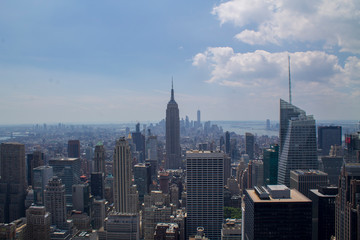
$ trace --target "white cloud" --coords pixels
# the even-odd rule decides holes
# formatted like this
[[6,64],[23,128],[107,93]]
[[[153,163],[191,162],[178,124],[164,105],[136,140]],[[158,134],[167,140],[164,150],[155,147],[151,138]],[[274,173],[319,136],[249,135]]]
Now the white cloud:
[[214,7],[212,13],[220,19],[221,24],[230,23],[242,28],[241,32],[235,36],[239,40],[252,45],[269,43],[280,45],[285,41],[318,42],[324,42],[324,48],[339,47],[341,51],[356,53],[360,53],[360,13],[360,1],[356,0],[322,0],[318,1],[302,0],[268,0],[264,1],[258,0],[254,1],[242,0],[231,0]]
[[[267,92],[281,91],[286,92],[288,77],[288,55],[291,59],[291,74],[295,91],[299,94],[314,95],[324,95],[349,92],[356,97],[355,91],[359,91],[360,86],[360,82],[358,78],[360,71],[360,59],[356,57],[351,57],[347,58],[345,65],[341,67],[337,56],[318,51],[298,52],[292,53],[284,52],[272,53],[261,50],[245,53],[235,53],[231,47],[222,47],[220,48],[208,48],[204,53],[200,53],[194,57],[194,64],[200,68],[206,68],[210,69],[210,78],[206,81],[209,83],[216,83],[225,86],[246,88],[259,94],[263,94]],[[200,55],[202,61],[198,61]]]

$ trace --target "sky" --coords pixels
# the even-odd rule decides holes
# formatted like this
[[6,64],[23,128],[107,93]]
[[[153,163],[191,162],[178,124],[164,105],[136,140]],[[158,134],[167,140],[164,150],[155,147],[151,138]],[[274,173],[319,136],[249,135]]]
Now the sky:
[[42,0],[5,0],[0,2],[0,124],[47,123],[111,123],[141,121],[159,121],[165,118],[166,105],[170,99],[171,79],[174,81],[175,99],[179,106],[181,118],[196,119],[196,110],[201,109],[202,120],[224,120],[241,121],[270,119],[277,122],[279,118],[279,98],[289,101],[288,86],[288,57],[290,57],[292,103],[304,110],[318,120],[360,120],[360,0],[291,0],[165,1],[77,0],[48,1]]

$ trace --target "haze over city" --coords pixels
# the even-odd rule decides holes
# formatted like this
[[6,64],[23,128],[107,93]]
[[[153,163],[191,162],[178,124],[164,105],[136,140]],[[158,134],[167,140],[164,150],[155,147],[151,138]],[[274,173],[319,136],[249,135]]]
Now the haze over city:
[[316,120],[360,120],[360,25],[360,1],[325,0],[321,1],[241,1],[70,1],[61,1],[2,1],[0,11],[0,98],[1,124],[76,122],[92,123],[130,121],[159,121],[165,117],[164,109],[169,100],[172,76],[174,80],[175,95],[180,111],[180,117],[196,118],[196,110],[201,109],[203,120],[279,120],[279,97],[288,100],[288,55],[291,59],[292,102],[314,116]]

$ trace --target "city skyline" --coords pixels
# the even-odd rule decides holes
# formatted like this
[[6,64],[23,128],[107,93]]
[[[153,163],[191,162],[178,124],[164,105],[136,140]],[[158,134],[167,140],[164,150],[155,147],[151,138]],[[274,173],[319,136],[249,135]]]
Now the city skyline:
[[4,2],[0,11],[0,97],[2,117],[0,124],[69,123],[104,123],[158,121],[165,118],[164,110],[168,101],[168,90],[173,76],[181,118],[196,119],[197,109],[201,110],[203,120],[279,120],[278,103],[280,97],[288,101],[288,55],[291,59],[292,102],[319,120],[360,120],[360,50],[359,3],[354,0],[349,1],[325,0],[315,3],[304,1],[256,1],[252,4],[241,0],[195,2],[189,1],[175,2],[159,1],[155,3],[143,1],[119,2],[115,1],[101,2],[29,2],[20,0]]

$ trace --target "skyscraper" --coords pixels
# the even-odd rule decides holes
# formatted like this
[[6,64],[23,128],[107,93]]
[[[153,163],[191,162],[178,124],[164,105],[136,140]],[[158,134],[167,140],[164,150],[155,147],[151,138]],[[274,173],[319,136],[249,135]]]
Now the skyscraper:
[[201,114],[200,110],[197,110],[197,127],[200,127],[201,125]]
[[50,212],[51,214],[52,225],[56,225],[60,228],[65,227],[67,219],[66,214],[67,214],[66,209],[65,189],[65,185],[63,184],[62,183],[61,179],[56,176],[54,176],[49,180],[48,184],[44,193],[45,197],[45,204],[46,210]]
[[229,155],[230,155],[230,147],[231,149],[230,145],[231,147],[230,142],[230,134],[227,130],[225,133],[225,153]]
[[[278,183],[290,186],[290,171],[297,169],[318,169],[317,153],[315,120],[314,120],[313,116],[307,116],[304,111],[280,99],[280,137],[281,149],[279,161],[278,179]],[[286,125],[287,129],[285,133],[284,125]]]
[[27,181],[28,185],[33,185],[33,169],[40,166],[44,165],[44,155],[42,152],[38,151],[34,151],[33,153],[29,154],[27,154]]
[[319,126],[318,129],[318,148],[321,149],[321,153],[326,156],[329,155],[329,150],[330,152],[331,145],[336,145],[341,146],[342,142],[341,143],[342,131],[342,127],[340,126]]
[[166,169],[178,169],[181,165],[181,159],[180,136],[180,128],[179,109],[177,104],[174,98],[174,90],[172,86],[171,93],[171,98],[167,105],[166,114]]
[[187,173],[187,232],[188,236],[195,235],[197,231],[197,227],[205,227],[207,235],[210,239],[220,239],[223,219],[223,214],[224,196],[223,189],[224,185],[223,178],[224,171],[223,167],[224,157],[224,153],[220,152],[200,151],[189,151],[186,153]]
[[132,132],[132,140],[135,145],[136,149],[136,150],[139,154],[139,162],[144,162],[145,160],[145,137],[140,131],[140,123],[137,123],[136,126],[136,131],[134,132]]
[[290,189],[283,185],[268,185],[267,189],[261,186],[246,190],[244,199],[245,207],[243,214],[244,223],[244,239],[250,240],[259,239],[272,239],[276,240],[283,239],[285,240],[290,239],[311,239],[312,233],[312,201],[294,189]]
[[310,170],[301,169],[303,170],[297,169],[299,170],[291,170],[290,173],[290,187],[291,189],[295,189],[302,193],[304,195],[308,197],[309,197],[310,191],[312,189],[316,189],[320,186],[324,186],[328,185],[328,175],[325,173],[321,171],[317,170]]
[[94,171],[92,172],[100,172],[104,173],[104,175],[106,174],[105,165],[105,149],[103,144],[99,142],[95,147],[94,162]]
[[0,147],[0,166],[1,170],[0,187],[0,222],[7,223],[11,222],[21,217],[25,216],[25,208],[24,204],[26,188],[25,157],[25,145],[18,143],[2,143]]
[[78,140],[69,140],[68,143],[68,157],[71,158],[79,158],[80,156],[80,141]]
[[253,134],[247,132],[245,135],[245,149],[246,155],[247,153],[251,161],[252,160],[254,159],[254,152],[255,142],[255,138]]
[[53,168],[50,166],[40,166],[33,169],[33,174],[34,178],[33,182],[34,198],[34,204],[39,205],[44,205],[44,191],[48,182],[51,177],[53,177]]
[[114,161],[113,165],[114,181],[114,204],[116,212],[127,213],[131,213],[130,208],[130,188],[132,184],[131,156],[130,148],[128,143],[126,139],[123,137],[116,141],[116,145],[114,151]]
[[40,239],[45,240],[50,240],[50,234],[51,216],[50,212],[47,212],[44,206],[31,206],[30,208],[26,210],[26,216],[27,220],[26,229],[26,239],[31,240],[36,240]]
[[271,145],[270,148],[264,149],[263,154],[263,159],[264,179],[264,184],[267,185],[273,185],[277,184],[278,170],[278,163],[279,151],[279,147],[276,143],[276,145]]
[[289,122],[293,117],[297,117],[301,114],[305,116],[306,112],[297,107],[281,99],[280,100],[280,135],[279,133],[280,141],[280,149],[279,153],[281,154],[283,148],[285,143],[284,144],[285,140],[288,130]]
[[346,163],[343,167],[339,181],[339,190],[338,194],[335,199],[335,233],[336,239],[349,240],[356,239],[360,239],[360,163]]

